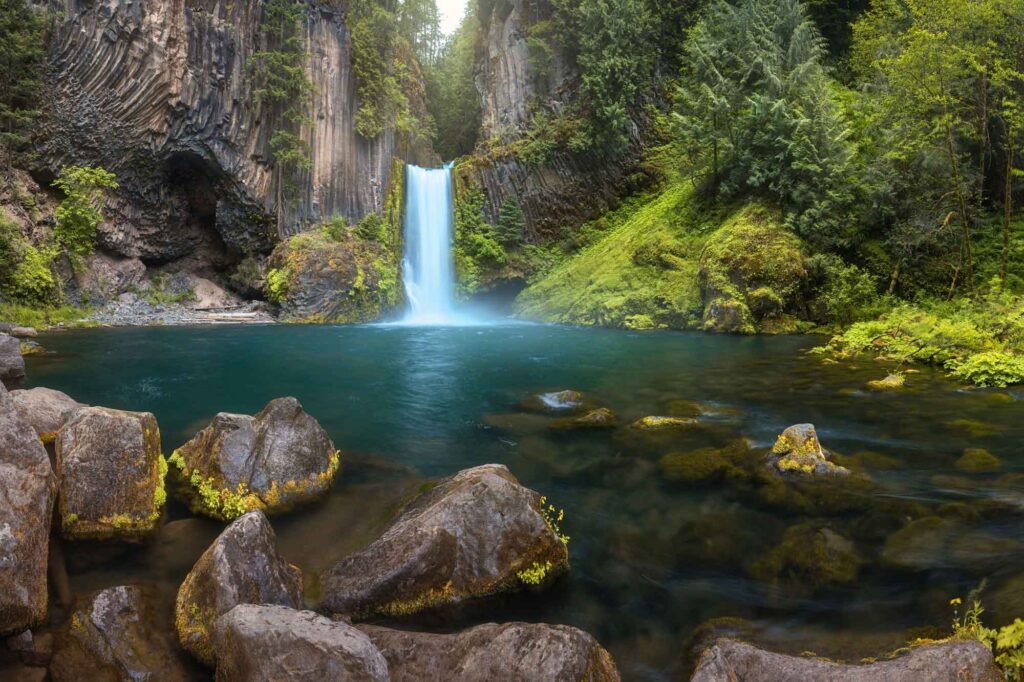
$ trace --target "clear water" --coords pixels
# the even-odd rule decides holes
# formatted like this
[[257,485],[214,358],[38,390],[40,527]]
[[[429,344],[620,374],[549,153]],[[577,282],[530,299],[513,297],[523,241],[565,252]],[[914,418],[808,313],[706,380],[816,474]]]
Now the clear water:
[[[84,402],[156,413],[167,453],[185,441],[217,411],[253,413],[274,397],[293,394],[319,420],[345,454],[343,474],[328,499],[274,520],[282,553],[305,571],[309,604],[317,602],[316,573],[338,558],[369,543],[422,481],[485,462],[503,462],[522,481],[565,509],[572,573],[541,594],[523,594],[456,622],[422,618],[411,625],[445,630],[476,621],[528,620],[574,624],[591,632],[613,653],[626,680],[667,680],[682,670],[684,646],[697,625],[713,617],[738,616],[757,624],[759,641],[784,650],[852,658],[894,648],[908,639],[910,628],[949,626],[948,600],[987,579],[992,587],[1021,570],[1023,487],[1007,485],[1004,474],[1024,471],[1024,404],[1019,393],[965,390],[930,372],[911,375],[906,393],[871,394],[861,388],[885,372],[875,364],[827,365],[804,352],[821,340],[809,337],[752,338],[679,333],[638,333],[532,325],[448,328],[275,326],[86,330],[46,336],[40,340],[58,355],[28,359],[29,382],[61,389]],[[878,484],[870,510],[817,518],[767,505],[753,493],[722,483],[700,488],[674,485],[662,479],[656,461],[667,452],[723,444],[741,435],[766,448],[789,423],[815,422],[824,445],[849,455],[868,450],[886,457],[864,457],[868,473]],[[222,525],[209,520],[189,520],[187,510],[172,504],[169,522],[151,547],[123,549],[62,545],[72,591],[80,593],[128,581],[157,583],[168,611],[179,582]],[[702,431],[647,441],[629,437],[629,432],[553,433],[544,417],[518,412],[524,396],[572,387],[615,410],[623,423],[664,409],[676,397],[701,401],[719,409]],[[806,593],[789,583],[767,584],[751,577],[750,565],[777,543],[788,526],[818,521],[853,539],[865,563],[856,585]],[[886,536],[906,522],[894,504],[920,505],[925,513],[957,514],[969,551],[941,552],[917,572],[889,568],[878,559]],[[953,463],[966,446],[983,446],[1004,460],[1000,473],[964,475]],[[68,614],[55,597],[54,624]]]
[[451,165],[440,168],[425,168],[409,165],[406,170],[406,185],[404,226],[405,254],[403,262],[403,276],[408,304],[408,310],[402,321],[408,324],[441,324],[455,321],[454,307],[454,268],[451,248],[453,215]]

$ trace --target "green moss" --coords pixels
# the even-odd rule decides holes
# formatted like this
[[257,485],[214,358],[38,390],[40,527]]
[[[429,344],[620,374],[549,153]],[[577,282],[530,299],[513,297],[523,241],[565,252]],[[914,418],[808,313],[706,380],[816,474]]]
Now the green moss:
[[733,466],[727,457],[718,448],[708,448],[690,452],[671,453],[663,456],[659,462],[659,467],[665,479],[674,482],[692,484],[702,483],[715,481],[725,475]]
[[780,543],[751,565],[750,572],[753,577],[767,583],[785,582],[809,592],[831,585],[850,585],[856,582],[860,567],[863,563],[851,541],[828,528],[819,528],[809,524],[800,524],[787,529]]
[[552,568],[552,562],[548,561],[543,564],[535,562],[528,568],[515,573],[521,582],[527,585],[537,586],[544,582]]
[[890,373],[885,378],[877,380],[872,380],[867,382],[867,387],[872,390],[877,391],[885,391],[898,390],[904,387],[905,383],[905,376],[901,373]]
[[955,466],[959,469],[971,472],[990,472],[998,470],[1001,466],[1001,461],[985,449],[977,448],[969,448],[963,452],[962,456],[956,461]]

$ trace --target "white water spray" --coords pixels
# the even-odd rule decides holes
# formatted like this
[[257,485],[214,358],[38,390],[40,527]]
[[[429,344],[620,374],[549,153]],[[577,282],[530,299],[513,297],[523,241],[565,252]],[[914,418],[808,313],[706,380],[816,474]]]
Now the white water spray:
[[402,321],[408,324],[440,325],[458,323],[454,310],[454,269],[452,251],[453,199],[450,163],[440,168],[424,168],[411,165],[407,167],[404,223],[405,257],[403,261],[403,276],[408,305],[408,310]]

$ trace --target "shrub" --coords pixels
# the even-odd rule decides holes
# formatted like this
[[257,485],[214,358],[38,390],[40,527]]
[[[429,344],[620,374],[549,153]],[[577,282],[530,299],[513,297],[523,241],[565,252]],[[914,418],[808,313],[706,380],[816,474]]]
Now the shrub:
[[372,241],[380,241],[382,242],[386,240],[386,225],[382,217],[377,212],[371,212],[362,218],[359,222],[356,228],[357,235],[362,239]]
[[76,267],[80,265],[81,259],[92,254],[95,248],[97,226],[104,217],[100,209],[107,191],[118,187],[115,176],[102,168],[95,167],[71,166],[63,169],[52,185],[61,190],[65,195],[55,212],[54,240],[56,244],[63,248]]
[[266,281],[266,294],[268,301],[279,304],[287,298],[289,287],[289,275],[285,269],[272,268],[267,274]]
[[336,214],[327,222],[323,225],[322,229],[325,237],[332,241],[339,242],[344,241],[350,229],[350,225],[347,217]]
[[53,298],[56,292],[56,283],[50,269],[50,265],[54,255],[52,250],[46,248],[38,249],[30,245],[25,245],[22,250],[21,259],[14,271],[10,288],[13,298],[18,301],[30,304],[44,304]]

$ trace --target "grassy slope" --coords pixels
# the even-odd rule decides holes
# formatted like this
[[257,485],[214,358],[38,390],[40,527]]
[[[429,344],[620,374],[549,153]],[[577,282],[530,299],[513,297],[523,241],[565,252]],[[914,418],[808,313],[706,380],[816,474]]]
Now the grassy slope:
[[725,237],[727,233],[746,224],[753,214],[766,214],[755,204],[726,211],[710,209],[695,202],[693,187],[683,180],[668,185],[663,191],[617,218],[609,230],[594,243],[567,258],[529,286],[516,300],[516,312],[519,317],[572,324],[636,328],[663,326],[674,328],[699,328],[703,310],[699,280],[701,254],[709,239]]

